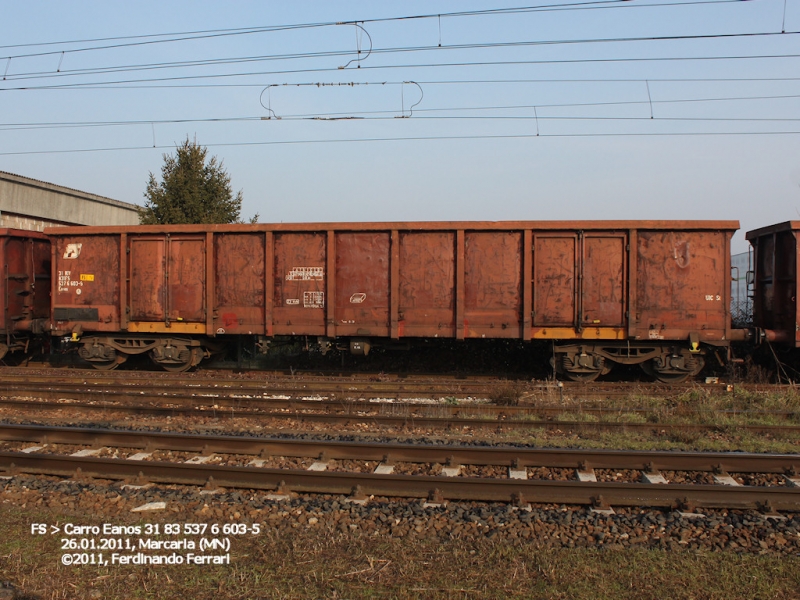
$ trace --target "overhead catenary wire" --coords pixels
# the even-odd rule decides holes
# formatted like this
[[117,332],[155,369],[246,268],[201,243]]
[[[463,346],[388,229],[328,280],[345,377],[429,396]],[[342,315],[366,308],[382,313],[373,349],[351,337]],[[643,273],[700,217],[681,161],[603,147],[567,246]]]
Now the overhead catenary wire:
[[[116,90],[172,88],[259,87],[265,91],[279,85],[268,83],[284,74],[342,72],[342,64],[353,58],[345,67],[358,65],[363,72],[369,70],[379,78],[387,76],[390,69],[408,69],[408,73],[399,74],[404,81],[392,82],[362,82],[357,85],[401,85],[399,115],[393,102],[384,106],[394,106],[395,110],[361,110],[366,108],[378,109],[382,106],[356,106],[354,110],[331,111],[326,105],[318,113],[306,108],[293,114],[285,114],[286,106],[274,102],[268,102],[264,108],[274,117],[273,107],[284,121],[303,120],[372,120],[376,121],[412,117],[402,86],[413,83],[421,88],[426,85],[481,85],[488,86],[554,83],[565,85],[584,82],[634,82],[645,83],[646,99],[641,98],[642,89],[635,86],[623,88],[622,100],[601,102],[591,102],[601,90],[587,96],[583,92],[576,98],[590,100],[586,102],[574,102],[546,103],[548,99],[560,99],[556,96],[539,96],[539,88],[531,88],[530,95],[521,102],[508,102],[509,106],[445,106],[425,106],[413,105],[413,121],[479,121],[494,122],[535,120],[536,136],[549,137],[646,136],[759,135],[796,135],[795,131],[778,131],[780,123],[796,123],[790,112],[784,119],[772,110],[776,107],[792,108],[789,103],[777,104],[778,99],[783,101],[797,99],[800,95],[790,93],[794,88],[728,86],[714,91],[732,92],[714,97],[696,97],[675,86],[668,97],[663,93],[662,86],[652,87],[655,82],[700,82],[704,84],[712,82],[800,82],[800,77],[658,77],[658,64],[679,61],[733,61],[740,67],[744,61],[751,61],[751,66],[763,68],[766,75],[768,67],[784,68],[795,64],[793,59],[800,58],[800,54],[769,51],[792,48],[776,44],[759,46],[741,45],[734,52],[729,51],[732,46],[696,44],[675,47],[663,45],[654,47],[649,44],[636,47],[638,55],[631,56],[623,52],[616,56],[604,57],[605,52],[592,52],[581,57],[582,52],[564,56],[543,54],[536,60],[536,54],[524,53],[493,55],[486,50],[501,52],[506,49],[565,44],[574,44],[668,42],[731,39],[776,39],[799,35],[800,31],[785,32],[785,6],[784,21],[781,25],[781,33],[774,31],[711,33],[691,35],[608,37],[584,37],[580,39],[563,39],[556,34],[545,40],[497,41],[462,43],[451,34],[449,25],[444,47],[440,27],[438,44],[424,45],[397,45],[380,49],[369,48],[373,55],[368,65],[364,63],[359,24],[398,19],[389,17],[375,20],[342,21],[332,24],[355,26],[356,34],[355,49],[319,52],[276,53],[269,55],[154,62],[130,61],[138,64],[97,66],[80,69],[62,69],[63,65],[74,68],[75,62],[68,60],[64,63],[64,56],[72,51],[62,46],[51,46],[52,54],[60,54],[58,67],[55,72],[45,71],[30,74],[29,80],[24,73],[15,73],[17,64],[10,67],[11,74],[5,82],[0,82],[0,92],[50,90]],[[2,131],[21,131],[27,129],[135,126],[147,123],[152,135],[152,146],[148,144],[147,148],[157,148],[155,129],[157,125],[167,131],[167,126],[194,123],[229,123],[265,120],[262,115],[242,116],[212,116],[186,117],[190,112],[179,113],[183,118],[152,118],[164,116],[163,110],[153,114],[140,110],[134,113],[139,119],[115,119],[114,105],[109,103],[107,111],[96,111],[109,119],[103,120],[57,119],[26,123],[0,123]],[[480,77],[480,68],[549,65],[588,64],[641,63],[648,65],[639,71],[645,76],[633,78],[543,78],[510,77],[493,79]],[[362,135],[379,131],[377,127],[371,130],[355,126],[337,131],[355,134],[352,139],[326,139],[318,140],[306,139],[268,140],[275,143],[288,144],[417,141],[460,139],[507,139],[526,136],[505,135],[503,131],[512,131],[511,127],[504,128],[499,125],[493,130],[487,125],[485,130],[452,127],[451,131],[462,134],[458,136],[441,135],[401,136],[391,137]],[[435,60],[427,61],[423,59],[404,61],[409,64],[396,64],[388,57],[402,53],[431,53],[445,50],[482,52],[475,56],[465,54],[456,58],[500,58],[506,56],[520,60],[477,60],[449,61],[439,60],[443,55],[437,55]],[[237,72],[226,72],[222,67],[245,61],[253,62],[265,60],[284,61],[304,58],[317,60],[319,64],[309,64],[307,68],[267,70],[258,71],[258,67],[238,68]],[[712,102],[736,102],[775,101],[771,104],[754,105],[747,109],[745,105],[725,107],[725,113],[699,110],[654,110],[654,105]],[[636,3],[626,0],[610,0],[597,2],[577,2],[574,6],[582,6],[581,10],[589,8],[636,5],[640,7],[667,6],[681,6],[693,4],[729,4],[740,3],[744,0],[722,0],[691,2]],[[445,69],[452,67],[474,69],[474,73],[463,73],[468,77],[437,78],[438,73],[432,77],[416,77],[421,69]],[[534,7],[514,7],[481,11],[464,11],[463,14],[514,14],[510,11],[528,11],[543,10],[547,5]],[[649,105],[649,120],[663,124],[672,123],[677,125],[648,128],[642,124],[614,127],[611,123],[636,123],[643,120],[641,106]],[[456,17],[463,13],[455,12],[430,15],[414,15],[402,19],[435,18],[440,26],[442,17]],[[581,107],[615,107],[632,107],[625,111],[577,110]],[[86,148],[74,152],[87,152],[124,150],[128,146],[123,142],[119,148]],[[402,129],[404,133],[436,134],[436,128]],[[144,77],[113,77],[113,73],[141,71]],[[536,72],[521,69],[502,72],[499,68],[497,73],[525,75]],[[204,34],[211,38],[218,33],[233,33],[234,30],[205,30]],[[343,55],[347,60],[328,65],[324,59]],[[574,127],[557,128],[556,121],[577,122]],[[712,123],[741,123],[742,127],[714,127]],[[214,145],[251,145],[250,142],[222,142]],[[257,28],[238,28],[238,32],[244,34],[254,33]],[[276,124],[268,131],[270,136],[277,131],[288,131]],[[147,36],[133,36],[140,42],[154,41]],[[776,5],[774,18],[769,21],[777,25],[779,12]],[[163,76],[143,72],[160,68]],[[550,5],[553,10],[564,10],[567,5]],[[194,68],[197,72],[164,72]],[[695,30],[707,29],[710,22],[700,24]],[[327,24],[298,24],[299,26],[319,27]],[[59,152],[71,152],[68,150],[43,150],[44,153]],[[41,77],[59,77],[59,82],[46,80]],[[668,47],[674,50],[665,56],[661,52]],[[353,85],[353,83],[336,82],[329,85]],[[380,63],[379,56],[387,57],[386,65]],[[167,34],[156,34],[163,43]],[[767,60],[783,62],[770,64],[759,62]],[[610,123],[608,127],[599,127],[600,122]],[[756,92],[752,95],[743,94],[744,90]],[[771,94],[779,90],[788,92],[783,94]],[[681,128],[678,123],[693,124]],[[284,85],[306,85],[288,82]],[[374,104],[376,95],[368,98]],[[578,122],[586,122],[586,126],[578,126]],[[738,73],[747,73],[743,66]],[[267,80],[254,83],[255,78]],[[703,112],[710,113],[708,117],[702,116]],[[529,56],[533,60],[521,60]],[[544,128],[540,131],[540,119]],[[8,60],[6,69],[12,64]],[[566,73],[574,72],[563,68]],[[656,114],[665,116],[657,119]],[[104,42],[95,45],[109,45]],[[754,127],[745,126],[750,122]],[[472,79],[469,75],[479,75]],[[592,120],[599,125],[591,125]],[[159,137],[164,136],[159,129]],[[173,146],[160,146],[167,149]],[[2,155],[17,154],[10,152]],[[671,72],[682,72],[677,69]]]
[[[204,147],[228,147],[271,146],[316,144],[365,143],[417,141],[495,140],[508,139],[553,138],[590,138],[613,137],[710,137],[753,136],[791,136],[800,135],[800,129],[791,131],[745,131],[723,132],[641,132],[555,133],[535,134],[451,135],[391,137],[319,139],[299,140],[273,140],[265,141],[204,143]],[[17,156],[47,154],[70,154],[119,151],[152,150],[152,146],[126,146],[74,149],[17,151],[13,152],[0,152],[0,156]],[[175,145],[160,145],[155,149],[173,149]]]
[[[161,43],[170,43],[257,33],[267,33],[299,29],[327,27],[355,23],[380,23],[411,20],[451,18],[516,14],[531,12],[572,11],[581,10],[677,7],[750,3],[759,0],[695,0],[671,2],[636,3],[630,0],[592,0],[592,1],[517,7],[448,12],[367,19],[363,18],[347,21],[334,21],[235,28],[226,28],[190,31],[83,39],[0,45],[0,50],[15,48],[40,47],[130,40],[132,42],[75,49],[68,49],[72,52],[95,51]],[[61,50],[12,55],[11,58],[23,58],[58,54]]]
[[[800,58],[798,53],[775,54],[706,56],[636,57],[522,60],[492,61],[474,61],[459,63],[435,63],[380,65],[363,65],[360,70],[381,70],[423,68],[484,67],[531,65],[586,64],[618,63],[669,62],[748,60],[781,59]],[[97,89],[101,87],[118,86],[127,89],[126,84],[230,78],[239,77],[257,77],[296,74],[322,73],[341,71],[336,67],[324,67],[322,68],[298,69],[237,73],[223,73],[204,75],[193,75],[109,81],[99,84],[95,82],[34,85],[11,87],[0,87],[0,93],[9,91],[71,89]]]
[[[747,123],[786,122],[791,123],[800,122],[799,117],[686,117],[614,116],[579,116],[539,115],[534,105],[532,115],[432,116],[414,116],[414,120],[534,120],[538,124],[538,120],[563,121],[623,121],[695,122],[733,122]],[[303,117],[285,117],[274,115],[269,117],[216,118],[210,119],[181,119],[157,121],[123,121],[115,122],[9,125],[0,124],[0,131],[14,131],[127,126],[156,125],[192,123],[217,123],[272,120],[301,120],[308,121],[331,120],[394,120],[398,116],[368,118],[355,115],[331,116],[318,115]]]
[[[343,67],[338,65],[328,70],[341,70],[353,62],[359,62],[371,54],[382,55],[438,51],[455,51],[497,49],[582,44],[624,44],[629,43],[691,41],[753,38],[800,35],[800,31],[780,32],[715,33],[709,34],[596,38],[513,41],[509,42],[481,42],[465,44],[454,44],[442,46],[432,45],[384,48],[373,48],[370,36],[370,48],[366,56],[360,58],[360,47],[357,52],[357,58],[351,60]],[[346,57],[352,55],[352,50],[332,50],[326,51],[209,59],[96,67],[66,70],[57,69],[53,71],[24,72],[7,75],[3,79],[10,81],[24,81],[34,79],[46,79],[134,72],[242,64],[257,62],[265,62],[338,57]],[[379,65],[378,68],[390,68],[385,65]]]
[[[502,84],[519,85],[541,83],[640,83],[644,80],[640,78],[596,78],[528,78],[506,79],[468,79],[446,80],[416,80],[421,85],[457,85]],[[94,86],[90,84],[79,88],[68,87],[64,88],[52,88],[48,87],[36,88],[45,90],[54,89],[68,91],[73,90],[91,90],[122,91],[134,89],[188,89],[231,88],[265,88],[264,83],[204,83],[200,84],[123,85],[108,86],[100,85]],[[722,82],[783,82],[800,81],[800,77],[745,77],[691,77],[647,78],[651,82],[699,82],[703,83]],[[381,81],[365,82],[371,85],[399,84],[403,82]],[[333,84],[325,84],[345,87],[350,86],[352,82],[337,82]],[[307,84],[301,83],[286,83],[284,84],[269,84],[293,86]],[[29,88],[19,88],[24,91]],[[10,89],[6,90],[1,91],[16,91]],[[318,85],[314,83],[306,85]]]
[[[415,113],[427,113],[473,111],[537,110],[550,108],[602,107],[640,105],[769,100],[800,99],[800,94],[771,95],[659,99],[595,102],[565,103],[542,103],[535,105],[507,105],[456,107],[422,108],[415,109]],[[116,126],[152,124],[214,123],[223,122],[240,122],[264,120],[264,116],[252,116],[163,119],[121,120],[111,121],[0,123],[0,129],[7,130]],[[800,118],[766,117],[661,117],[654,120],[665,121],[784,121],[788,122],[800,121]],[[380,115],[393,114],[397,111],[382,110],[378,111],[359,111],[344,113],[311,113],[282,115],[279,120],[307,120],[322,117],[340,117],[350,115],[375,115],[375,118],[389,118]],[[414,119],[528,119],[532,117],[521,115],[461,116],[436,115],[432,116],[418,114]],[[637,120],[641,117],[554,115],[539,115],[539,119],[560,120]],[[348,87],[360,84],[315,84],[279,84],[289,86],[328,86],[332,85]],[[262,100],[262,105],[273,118],[278,118],[270,104],[264,105]],[[395,82],[399,84],[417,84],[417,82]],[[277,86],[264,87],[265,92]],[[411,107],[416,107],[422,98]]]

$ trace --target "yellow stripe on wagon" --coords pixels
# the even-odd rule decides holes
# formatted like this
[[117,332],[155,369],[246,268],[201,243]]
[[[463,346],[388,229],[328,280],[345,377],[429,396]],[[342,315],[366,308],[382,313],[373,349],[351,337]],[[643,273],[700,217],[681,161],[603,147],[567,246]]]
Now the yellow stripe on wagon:
[[128,332],[145,333],[186,334],[206,334],[206,325],[201,323],[172,322],[168,325],[163,322],[143,322],[129,322],[128,327]]
[[599,340],[623,340],[628,339],[625,328],[607,327],[586,327],[579,332],[575,329],[570,327],[538,327],[531,330],[531,335],[532,339],[546,339],[569,340],[576,339]]

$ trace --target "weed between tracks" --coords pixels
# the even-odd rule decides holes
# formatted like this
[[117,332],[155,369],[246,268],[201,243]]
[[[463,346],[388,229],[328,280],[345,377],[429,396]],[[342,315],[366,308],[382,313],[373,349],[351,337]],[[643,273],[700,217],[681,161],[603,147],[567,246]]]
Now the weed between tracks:
[[[800,583],[800,556],[745,555],[732,553],[670,552],[643,549],[603,550],[584,548],[561,550],[538,548],[536,541],[499,544],[485,539],[462,540],[376,538],[333,531],[311,531],[286,527],[265,530],[260,536],[234,540],[230,566],[98,567],[65,567],[60,564],[59,536],[30,536],[30,522],[52,522],[60,516],[46,511],[26,511],[5,505],[0,510],[0,580],[11,581],[23,592],[22,598],[58,599],[71,598],[136,599],[192,598],[196,600],[228,598],[266,599],[345,598],[504,598],[683,599],[730,600],[759,598],[784,599],[796,598]],[[85,518],[81,524],[102,523],[98,519]]]
[[489,395],[489,400],[494,404],[505,406],[516,406],[520,404],[520,400],[524,396],[525,390],[524,384],[520,382],[507,382],[493,388]]
[[[753,391],[736,386],[732,391],[711,390],[698,386],[668,397],[657,397],[635,392],[625,396],[611,396],[601,399],[584,399],[574,392],[557,395],[549,391],[542,393],[522,393],[520,404],[531,408],[530,420],[536,419],[535,408],[563,408],[563,412],[556,417],[557,421],[585,422],[598,421],[625,422],[643,422],[671,424],[705,424],[715,426],[760,425],[800,425],[800,389],[793,387],[777,391]],[[586,410],[597,408],[615,412],[607,412],[601,416]]]
[[550,431],[540,428],[533,429],[526,432],[512,431],[505,433],[495,433],[491,439],[499,443],[519,443],[537,447],[634,450],[671,450],[724,452],[728,451],[786,453],[790,454],[800,452],[800,433],[787,434],[782,436],[767,436],[755,434],[745,430],[733,428],[708,432],[688,431],[666,431],[651,433],[616,431],[576,431],[566,424],[563,430]]
[[[530,412],[509,416],[509,420],[536,421],[554,421],[566,425],[598,422],[665,425],[705,425],[727,436],[738,436],[737,428],[750,425],[777,426],[800,425],[800,392],[793,388],[777,392],[763,391],[751,391],[737,387],[732,391],[711,391],[701,387],[693,388],[670,397],[656,397],[634,393],[626,397],[613,396],[605,399],[582,400],[578,395],[557,391],[555,386],[547,386],[534,392],[525,389],[527,384],[519,382],[503,382],[489,394],[489,400],[493,405],[526,407]],[[485,405],[459,402],[456,398],[447,397],[439,404],[424,404],[413,407],[385,404],[378,409],[380,414],[413,419],[415,414],[425,418],[448,418],[452,406],[459,406],[458,417],[462,419],[494,419],[497,415]],[[746,436],[756,439],[796,441],[798,436],[792,431],[764,436]],[[675,442],[692,442],[701,436],[690,432],[679,432],[671,435]],[[605,412],[601,415],[588,409],[603,408]],[[563,410],[553,417],[553,407]],[[512,442],[514,435],[510,433],[507,438]],[[717,446],[706,449],[723,449]],[[550,410],[538,412],[537,408]]]

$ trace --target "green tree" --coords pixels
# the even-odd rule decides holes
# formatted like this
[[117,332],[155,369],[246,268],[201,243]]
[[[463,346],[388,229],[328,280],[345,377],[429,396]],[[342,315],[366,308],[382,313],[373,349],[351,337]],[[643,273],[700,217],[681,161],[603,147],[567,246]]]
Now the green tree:
[[[234,197],[230,183],[230,177],[215,156],[206,161],[208,149],[187,138],[177,149],[175,156],[163,154],[162,182],[158,182],[151,171],[145,194],[146,199],[145,205],[140,211],[140,223],[145,224],[220,224],[241,222],[240,215],[243,196],[240,190]],[[250,221],[257,222],[258,214]]]

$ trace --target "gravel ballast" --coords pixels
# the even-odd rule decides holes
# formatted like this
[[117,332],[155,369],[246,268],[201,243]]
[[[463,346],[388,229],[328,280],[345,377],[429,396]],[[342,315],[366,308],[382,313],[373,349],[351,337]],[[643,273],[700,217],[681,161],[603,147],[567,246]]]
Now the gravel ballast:
[[152,486],[141,490],[124,489],[106,482],[70,481],[46,477],[17,476],[9,480],[0,480],[0,502],[23,507],[50,509],[79,520],[82,515],[105,516],[111,522],[133,521],[130,510],[150,502],[166,502],[166,516],[155,519],[242,521],[261,523],[270,530],[313,528],[356,536],[387,536],[399,538],[476,538],[524,540],[538,547],[568,548],[594,546],[610,550],[636,546],[683,550],[728,551],[756,553],[800,554],[800,513],[774,518],[755,512],[727,510],[703,510],[704,517],[683,517],[680,512],[638,509],[618,509],[614,515],[604,515],[587,508],[560,506],[534,506],[528,511],[504,503],[454,502],[441,506],[424,506],[423,502],[374,498],[362,505],[341,496],[319,495],[294,496],[282,501],[269,500],[262,492],[220,490],[213,494],[203,494],[199,488],[176,486]]

